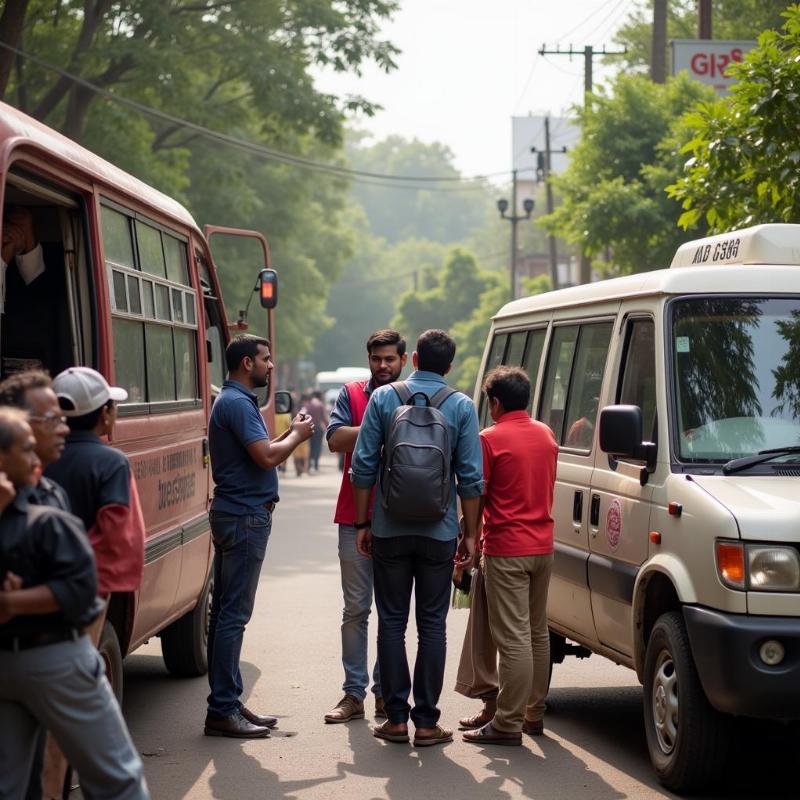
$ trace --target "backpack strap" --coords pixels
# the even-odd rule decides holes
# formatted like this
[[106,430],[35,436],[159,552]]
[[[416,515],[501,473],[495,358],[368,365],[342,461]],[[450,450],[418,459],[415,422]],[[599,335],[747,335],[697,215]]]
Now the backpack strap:
[[455,389],[446,385],[436,392],[430,399],[430,405],[435,408],[440,409],[446,400],[452,395],[459,392]]
[[392,382],[391,387],[399,397],[401,405],[408,405],[410,400],[413,396],[405,381]]

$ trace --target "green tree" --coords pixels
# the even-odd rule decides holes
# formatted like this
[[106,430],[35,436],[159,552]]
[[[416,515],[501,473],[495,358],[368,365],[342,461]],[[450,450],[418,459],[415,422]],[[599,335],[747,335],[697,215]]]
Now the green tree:
[[[715,39],[754,39],[764,30],[769,28],[778,29],[781,23],[781,13],[787,6],[786,0],[716,0],[712,4],[713,33]],[[612,63],[624,65],[627,71],[649,72],[651,62],[653,6],[652,0],[635,8],[615,35],[615,41],[627,49],[625,56],[615,56]],[[667,5],[667,39],[693,39],[697,37],[698,17],[698,0],[671,0]],[[671,52],[667,49],[668,66]]]
[[697,110],[687,115],[686,122],[695,132],[681,152],[691,154],[684,174],[669,187],[670,197],[681,202],[684,211],[679,220],[684,229],[703,222],[711,233],[767,222],[800,222],[800,145],[796,136],[800,126],[800,6],[794,4],[785,12],[786,21],[782,32],[767,31],[760,36],[757,48],[749,52],[743,62],[730,68],[737,79],[729,98],[701,104]]
[[578,111],[582,134],[567,171],[553,181],[563,201],[554,213],[543,218],[542,225],[594,257],[611,253],[611,272],[623,274],[661,267],[671,258],[676,248],[688,238],[676,225],[680,212],[679,204],[665,195],[665,187],[674,181],[680,170],[676,141],[683,136],[682,114],[700,99],[710,96],[712,91],[682,75],[660,86],[639,75],[619,75],[607,88],[591,96],[586,107]]
[[[383,187],[380,183],[358,182],[353,184],[353,194],[366,211],[373,233],[391,243],[410,238],[426,239],[449,244],[463,241],[482,222],[489,199],[486,188],[479,182],[464,184],[455,182],[426,184],[410,182],[404,186]],[[416,139],[411,140],[398,136],[392,136],[368,146],[362,145],[363,135],[353,133],[347,152],[352,166],[362,171],[409,176],[459,178],[460,174],[453,164],[453,154],[447,146],[437,142],[426,144]]]

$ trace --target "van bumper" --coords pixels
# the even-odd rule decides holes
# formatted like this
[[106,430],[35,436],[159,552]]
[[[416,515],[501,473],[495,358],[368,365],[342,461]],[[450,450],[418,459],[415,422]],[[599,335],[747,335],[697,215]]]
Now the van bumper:
[[[686,605],[683,611],[694,659],[702,686],[709,701],[719,711],[737,715],[773,719],[800,719],[800,619],[791,617],[752,616],[726,613],[700,607]],[[780,665],[769,667],[759,658],[759,649],[764,642],[771,639],[779,640],[784,647],[786,655]]]

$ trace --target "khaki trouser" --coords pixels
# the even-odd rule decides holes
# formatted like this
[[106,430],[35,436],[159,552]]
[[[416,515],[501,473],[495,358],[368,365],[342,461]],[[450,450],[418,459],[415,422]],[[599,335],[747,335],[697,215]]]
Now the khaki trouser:
[[[42,771],[42,794],[43,800],[60,800],[64,795],[63,790],[69,767],[68,761],[61,751],[54,737],[48,731],[46,738]],[[106,616],[107,608],[107,602],[102,611],[95,620],[84,629],[94,647],[98,646]]]
[[547,594],[553,560],[553,554],[516,557],[502,557],[484,556],[485,585],[491,630],[499,652],[499,688],[496,713],[492,723],[497,730],[505,732],[521,732],[523,720],[537,721],[543,719],[548,685],[549,663],[549,636],[546,618]]
[[471,577],[469,616],[456,679],[455,690],[469,698],[493,701],[498,692],[497,649],[490,629],[484,576],[480,564]]

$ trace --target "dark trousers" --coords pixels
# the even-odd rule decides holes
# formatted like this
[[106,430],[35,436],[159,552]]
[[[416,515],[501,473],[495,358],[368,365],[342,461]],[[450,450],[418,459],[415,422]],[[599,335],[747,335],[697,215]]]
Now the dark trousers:
[[[406,723],[410,716],[416,727],[428,728],[436,725],[441,714],[437,706],[443,685],[446,650],[446,618],[449,606],[453,561],[457,540],[440,541],[420,536],[374,537],[373,541],[373,562],[375,594],[378,617],[378,654],[381,688],[388,719],[394,723]],[[405,638],[413,586],[414,591],[418,640],[418,648],[413,679],[414,708],[408,704],[412,687],[405,647]]]
[[210,516],[211,530],[214,547],[214,585],[210,615],[207,648],[209,670],[208,678],[211,691],[208,697],[208,712],[215,717],[228,717],[240,709],[243,684],[240,669],[240,656],[245,628],[251,617],[262,564],[271,530],[272,516],[270,511],[264,510],[243,515],[235,515],[211,511]]

